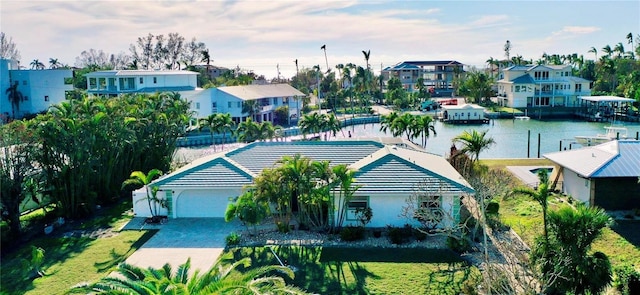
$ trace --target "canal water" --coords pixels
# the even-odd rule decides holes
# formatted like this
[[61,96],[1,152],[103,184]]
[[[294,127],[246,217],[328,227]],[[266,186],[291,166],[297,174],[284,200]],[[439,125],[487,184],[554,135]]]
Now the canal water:
[[[562,120],[545,121],[537,120],[528,120],[494,119],[489,124],[477,125],[459,125],[447,124],[437,121],[435,125],[436,135],[432,134],[426,143],[426,151],[443,156],[449,155],[452,139],[467,130],[488,131],[487,136],[492,137],[496,143],[480,154],[480,159],[501,158],[538,158],[538,148],[541,156],[547,153],[559,151],[561,142],[563,150],[582,148],[575,141],[575,136],[593,136],[606,133],[604,127],[612,124],[608,123]],[[380,123],[349,126],[344,128],[342,132],[338,132],[336,137],[330,137],[330,140],[339,140],[347,138],[349,133],[354,137],[367,137],[392,136],[380,131]],[[203,147],[179,148],[177,155],[180,161],[188,162],[200,156],[220,152],[221,146],[217,144],[215,152],[212,146]],[[634,139],[640,130],[640,123],[627,123],[622,126],[627,128],[629,137]],[[234,143],[225,145],[225,151],[245,144]],[[420,144],[420,137],[413,141]],[[538,136],[540,136],[540,144],[538,144]]]
[[[436,135],[431,135],[427,141],[426,148],[428,152],[444,156],[449,154],[452,143],[452,139],[465,131],[475,130],[480,131],[488,130],[487,136],[493,138],[496,143],[480,154],[480,158],[538,158],[538,146],[540,149],[540,156],[546,153],[559,151],[561,141],[563,150],[582,147],[575,142],[575,136],[584,135],[593,136],[606,133],[604,127],[611,123],[605,123],[578,121],[551,121],[529,120],[495,119],[488,124],[480,125],[461,125],[447,124],[440,122],[435,122]],[[380,131],[380,124],[369,124],[346,127],[345,130],[351,130],[357,136],[390,136]],[[624,124],[628,131],[628,136],[635,138],[637,132],[640,132],[640,124]],[[413,141],[420,144],[420,137]],[[538,145],[538,135],[540,135],[540,144]],[[338,137],[343,136],[339,133]]]

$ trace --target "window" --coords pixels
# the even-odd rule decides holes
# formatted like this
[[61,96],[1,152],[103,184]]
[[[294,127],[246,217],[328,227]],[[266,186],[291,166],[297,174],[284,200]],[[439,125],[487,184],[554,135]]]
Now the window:
[[139,80],[139,84],[143,84],[143,77],[140,77]]
[[419,202],[419,207],[416,211],[414,217],[425,226],[429,228],[434,228],[443,220],[444,214],[442,208],[442,196],[421,196]]
[[49,96],[47,95],[44,96],[44,101],[47,102],[49,101]]
[[156,84],[157,82],[157,77],[153,77],[153,84]]
[[368,197],[357,196],[353,196],[347,205],[346,212],[346,220],[351,221],[358,221],[356,213],[357,208],[358,209],[364,209],[369,207],[369,201]]
[[215,108],[213,109],[217,108],[217,102],[212,102],[212,108]]
[[240,102],[237,102],[237,108],[242,108],[242,102],[238,101]]
[[23,85],[27,85],[27,80],[23,80]]
[[24,100],[27,101],[28,101],[28,96],[24,96]]
[[228,102],[228,108],[232,108],[232,102]]
[[97,82],[96,78],[89,78],[89,89],[96,89],[97,87]]
[[582,86],[581,88],[582,85],[580,84],[575,84],[575,91],[577,92],[581,92],[582,90],[581,91]]
[[567,72],[569,71],[565,72],[565,76],[569,76],[569,72]]
[[200,102],[196,102],[196,109],[200,109]]

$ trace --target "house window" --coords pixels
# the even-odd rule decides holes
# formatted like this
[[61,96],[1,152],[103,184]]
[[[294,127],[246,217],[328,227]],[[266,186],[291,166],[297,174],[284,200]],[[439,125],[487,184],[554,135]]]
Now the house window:
[[157,82],[157,77],[153,77],[153,84],[156,84]]
[[139,83],[142,84],[143,84],[143,77],[140,77],[139,79]]
[[96,78],[89,78],[89,89],[96,89],[97,87],[97,82]]
[[198,102],[196,102],[196,109],[200,109],[200,103]]
[[23,80],[23,85],[27,85],[27,80]]
[[237,102],[237,108],[242,108],[242,102]]
[[346,209],[346,220],[351,221],[358,221],[357,217],[356,210],[360,209],[361,210],[369,207],[369,197],[355,196],[348,202]]
[[44,101],[47,102],[49,101],[49,96],[47,95],[44,96]]
[[419,207],[416,211],[414,217],[420,222],[427,227],[433,228],[439,224],[442,220],[444,216],[444,213],[442,209],[442,196],[421,196],[419,202]]
[[213,109],[217,108],[217,102],[212,102],[212,107]]
[[581,92],[581,86],[583,85],[579,84],[575,84],[575,91],[577,92]]
[[28,96],[24,96],[24,100],[27,101],[28,101]]
[[228,102],[228,108],[232,108],[232,102]]

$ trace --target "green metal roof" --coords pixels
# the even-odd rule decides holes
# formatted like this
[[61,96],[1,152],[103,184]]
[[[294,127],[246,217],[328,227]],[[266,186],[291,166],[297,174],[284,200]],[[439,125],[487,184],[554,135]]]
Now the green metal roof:
[[252,183],[253,176],[239,168],[222,158],[215,158],[213,160],[170,174],[163,178],[157,180],[154,184],[160,186],[183,187],[194,187],[203,188],[207,187],[211,188],[218,187],[235,187],[247,185]]
[[265,168],[273,167],[284,156],[294,156],[297,154],[310,158],[316,161],[329,160],[332,166],[342,164],[350,165],[363,158],[382,148],[384,145],[378,142],[370,141],[301,141],[297,142],[260,142],[251,144],[239,149],[227,153],[226,156],[257,175]]
[[[418,185],[425,185],[433,191],[444,193],[462,194],[465,193],[474,193],[474,190],[470,187],[455,181],[429,169],[416,164],[393,153],[389,153],[375,160],[358,170],[355,176],[357,180],[355,184],[362,186],[358,191],[358,194],[389,192],[412,194],[418,187]],[[436,164],[433,168],[436,168],[440,165]]]

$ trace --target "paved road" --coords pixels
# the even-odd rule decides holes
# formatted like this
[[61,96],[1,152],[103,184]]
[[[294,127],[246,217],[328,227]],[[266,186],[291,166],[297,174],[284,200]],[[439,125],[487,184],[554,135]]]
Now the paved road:
[[143,225],[143,218],[134,218],[122,230],[159,229],[157,233],[127,259],[127,263],[144,268],[149,267],[160,268],[167,262],[175,269],[181,264],[185,263],[191,256],[191,271],[197,270],[206,271],[216,262],[225,247],[225,238],[230,232],[242,230],[242,226],[237,222],[226,223],[222,218],[190,218],[170,219],[167,223],[160,225]]

